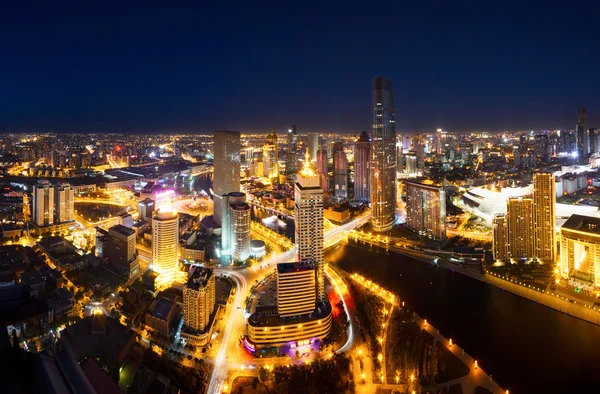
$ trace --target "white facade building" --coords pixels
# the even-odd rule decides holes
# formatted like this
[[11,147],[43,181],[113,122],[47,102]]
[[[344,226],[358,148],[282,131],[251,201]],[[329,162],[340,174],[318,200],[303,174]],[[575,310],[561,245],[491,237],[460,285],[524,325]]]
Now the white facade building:
[[323,190],[320,185],[318,176],[315,170],[311,167],[310,158],[307,152],[303,169],[298,173],[295,185],[295,212],[296,218],[295,237],[297,248],[298,261],[302,263],[311,263],[316,265],[317,273],[317,295],[318,301],[325,301],[324,282],[324,263],[323,240]]

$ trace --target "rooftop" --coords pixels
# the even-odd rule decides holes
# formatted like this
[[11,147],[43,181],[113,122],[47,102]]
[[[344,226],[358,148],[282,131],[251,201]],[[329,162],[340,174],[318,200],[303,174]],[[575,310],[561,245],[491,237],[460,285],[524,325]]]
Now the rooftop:
[[590,233],[596,234],[600,234],[600,218],[585,216],[574,214],[563,224],[561,228],[573,230],[577,230]]
[[309,263],[293,262],[289,262],[287,263],[281,263],[277,264],[277,272],[281,274],[282,273],[287,273],[303,271],[314,270],[314,266],[313,265]]
[[317,303],[314,313],[297,317],[283,318],[276,314],[264,314],[257,312],[251,315],[248,319],[248,324],[254,327],[278,327],[283,325],[302,324],[307,322],[325,318],[332,312],[332,308],[329,302]]
[[133,338],[134,334],[116,320],[102,316],[88,316],[74,324],[66,327],[61,333],[61,338],[72,348],[77,360],[81,360],[87,357],[91,354],[100,353],[108,354],[116,359],[120,354],[129,344]]
[[136,234],[135,230],[119,224],[117,224],[109,229],[109,231],[113,231],[126,236],[130,236]]
[[173,301],[165,298],[160,298],[156,303],[150,314],[154,317],[162,320],[166,320],[170,312],[174,305]]
[[213,273],[213,269],[195,266],[193,270],[192,274],[190,275],[187,283],[187,287],[197,290],[202,287],[206,286]]
[[250,207],[247,203],[244,203],[240,204],[230,204],[231,209],[241,211],[245,211],[250,209]]

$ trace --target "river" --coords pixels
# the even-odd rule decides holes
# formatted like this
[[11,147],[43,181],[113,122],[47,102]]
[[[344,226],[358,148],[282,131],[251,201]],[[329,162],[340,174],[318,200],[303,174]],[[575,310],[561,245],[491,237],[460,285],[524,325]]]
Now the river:
[[489,285],[445,269],[436,267],[397,253],[387,253],[383,250],[375,247],[351,245],[340,245],[326,253],[325,260],[336,263],[349,272],[359,272],[392,290],[422,317],[426,319],[446,337],[450,338],[478,361],[481,368],[511,393],[591,393],[600,391],[600,327],[575,318]]

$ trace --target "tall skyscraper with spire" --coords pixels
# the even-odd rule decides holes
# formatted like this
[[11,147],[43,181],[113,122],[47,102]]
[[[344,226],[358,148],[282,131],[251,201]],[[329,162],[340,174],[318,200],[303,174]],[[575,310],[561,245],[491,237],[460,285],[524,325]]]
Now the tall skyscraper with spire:
[[393,226],[395,221],[396,201],[396,141],[395,116],[392,80],[380,77],[374,77],[372,85],[372,107],[370,169],[370,181],[371,209],[372,217],[371,222],[375,231],[381,232],[390,230]]
[[291,125],[288,130],[287,139],[287,145],[286,168],[286,174],[295,174],[297,171],[297,136],[296,125]]
[[359,201],[370,201],[369,184],[370,175],[369,172],[370,142],[369,134],[364,130],[355,144],[354,153],[354,200]]
[[324,302],[326,298],[324,288],[324,262],[323,239],[323,190],[320,185],[318,176],[311,163],[310,156],[307,149],[305,157],[305,161],[302,169],[297,175],[295,186],[295,212],[296,218],[295,235],[295,239],[297,247],[298,262],[314,264],[316,268],[317,298],[318,302]]

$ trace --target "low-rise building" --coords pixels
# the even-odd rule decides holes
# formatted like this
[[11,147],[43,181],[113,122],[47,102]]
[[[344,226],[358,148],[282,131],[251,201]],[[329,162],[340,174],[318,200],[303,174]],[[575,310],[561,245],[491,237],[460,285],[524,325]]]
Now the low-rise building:
[[165,336],[169,336],[171,325],[174,319],[179,312],[179,309],[176,303],[166,298],[161,298],[153,301],[145,315],[145,324],[158,334]]
[[347,223],[350,219],[350,211],[348,207],[338,206],[333,207],[329,207],[328,209],[324,210],[323,214],[324,218],[329,220],[337,224],[343,224]]
[[101,360],[101,364],[119,367],[123,365],[127,358],[130,350],[135,342],[135,334],[116,320],[107,317],[103,315],[94,315],[86,317],[72,325],[68,325],[61,333],[61,340],[74,357],[79,363],[88,357],[96,357]]

